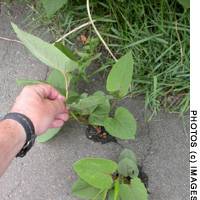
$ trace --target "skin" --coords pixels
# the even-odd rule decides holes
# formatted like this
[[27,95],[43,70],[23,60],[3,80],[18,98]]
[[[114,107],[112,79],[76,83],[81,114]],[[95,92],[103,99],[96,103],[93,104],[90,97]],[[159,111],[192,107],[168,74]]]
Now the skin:
[[[27,116],[33,123],[35,130],[36,135],[41,135],[50,128],[55,128],[63,126],[64,122],[65,122],[69,119],[68,110],[65,104],[65,98],[61,95],[60,95],[58,91],[49,85],[45,84],[40,84],[38,85],[26,86],[21,92],[17,98],[10,112],[16,112],[21,113]],[[0,121],[0,176],[3,174],[17,154],[21,149],[25,143],[26,139],[26,135],[24,129],[19,123],[11,119],[7,119]]]

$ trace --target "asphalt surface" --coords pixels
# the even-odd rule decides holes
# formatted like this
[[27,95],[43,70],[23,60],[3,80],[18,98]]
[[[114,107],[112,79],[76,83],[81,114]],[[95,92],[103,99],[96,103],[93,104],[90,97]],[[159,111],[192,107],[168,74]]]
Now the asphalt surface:
[[[189,141],[188,124],[189,126],[188,115],[183,119],[174,114],[169,114],[162,112],[149,123],[145,122],[145,118],[144,103],[142,98],[124,100],[121,104],[130,110],[134,115],[138,123],[138,131],[136,141],[119,141],[120,145],[114,143],[104,144],[95,143],[89,140],[85,136],[86,127],[73,122],[67,123],[58,136],[50,142],[43,144],[36,144],[24,159],[15,159],[6,172],[0,179],[0,200],[77,200],[69,194],[71,186],[76,177],[72,170],[72,164],[79,159],[88,156],[102,157],[116,160],[123,147],[130,148],[134,150],[143,169],[148,176],[149,184],[149,200],[185,200],[189,199],[189,183],[188,174],[189,168],[188,155]],[[16,85],[16,79],[36,79],[41,80],[45,79],[48,68],[35,59],[21,44],[0,39],[0,116],[3,116],[10,108],[21,88]],[[9,38],[16,39],[10,25],[11,20],[23,27],[25,25],[24,21],[24,17],[29,10],[18,4],[7,9],[5,5],[1,6],[0,21],[0,36]],[[46,35],[45,39],[49,40]]]

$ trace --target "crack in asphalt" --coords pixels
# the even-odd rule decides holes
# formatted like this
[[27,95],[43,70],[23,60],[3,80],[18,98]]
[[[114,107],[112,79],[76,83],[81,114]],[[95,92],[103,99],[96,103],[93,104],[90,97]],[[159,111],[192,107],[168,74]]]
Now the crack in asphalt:
[[151,136],[150,126],[149,123],[145,123],[147,124],[147,133],[149,140],[149,147],[147,149],[146,153],[145,153],[141,162],[141,166],[143,169],[144,165],[144,164],[146,160],[150,154],[153,146],[153,141],[154,141],[152,137]]

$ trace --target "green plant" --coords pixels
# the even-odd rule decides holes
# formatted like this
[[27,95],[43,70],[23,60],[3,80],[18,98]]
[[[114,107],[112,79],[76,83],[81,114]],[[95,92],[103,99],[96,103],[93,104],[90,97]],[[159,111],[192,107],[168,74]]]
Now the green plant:
[[[37,37],[25,32],[21,30],[14,24],[12,25],[18,37],[22,42],[32,53],[35,56],[41,61],[53,69],[52,70],[46,81],[26,80],[21,80],[17,82],[25,85],[45,82],[55,87],[60,93],[66,97],[66,102],[70,109],[70,113],[73,118],[80,122],[96,126],[104,126],[110,135],[122,139],[134,139],[136,132],[136,122],[133,116],[126,108],[120,107],[116,108],[113,118],[110,114],[113,103],[124,97],[128,92],[132,77],[133,69],[133,60],[131,52],[129,52],[120,58],[113,66],[108,76],[106,87],[109,93],[108,95],[101,91],[96,91],[92,96],[85,93],[79,94],[76,87],[80,78],[87,77],[86,73],[86,69],[92,60],[98,57],[98,55],[91,59],[90,54],[85,54],[80,59],[81,53],[78,55],[72,52],[60,43],[50,44]],[[46,134],[45,134],[37,138],[39,142],[43,142],[47,141],[56,135],[60,129],[49,129]]]
[[[146,108],[150,108],[152,112],[152,116],[158,112],[163,107],[166,111],[184,113],[189,109],[189,13],[189,0],[125,0],[92,0],[90,6],[95,24],[111,50],[115,52],[115,56],[122,55],[131,49],[134,60],[134,75],[132,81],[132,86],[130,92],[131,96],[144,95]],[[68,0],[65,6],[52,16],[49,22],[52,32],[58,37],[83,24],[88,22],[88,16],[86,12],[85,0]],[[63,41],[67,43],[75,40],[80,31],[75,34],[71,35]],[[87,26],[87,30],[93,35],[93,30]],[[41,13],[45,16],[45,12],[41,9]]]
[[178,0],[179,3],[186,9],[188,9],[190,6],[190,0]]
[[67,0],[55,0],[57,1],[53,0],[42,0],[42,3],[46,12],[46,13],[49,18],[51,17],[61,8],[69,1]]
[[85,158],[80,160],[76,162],[73,166],[74,171],[78,174],[78,180],[74,184],[72,188],[72,194],[77,197],[81,199],[92,200],[147,200],[148,195],[145,187],[138,176],[139,172],[135,155],[131,150],[126,149],[121,152],[119,158],[118,163],[113,161],[100,158]]
[[[145,115],[150,119],[162,108],[169,112],[177,112],[182,114],[188,111],[189,107],[189,21],[190,10],[189,9],[189,0],[120,0],[91,0],[90,7],[93,20],[101,35],[106,42],[108,47],[114,52],[114,56],[118,57],[124,54],[131,49],[134,62],[134,74],[131,85],[130,96],[144,95],[145,103],[145,107],[152,111],[150,116]],[[56,38],[61,37],[64,43],[74,45],[79,34],[86,31],[90,36],[94,36],[94,30],[89,26],[92,22],[88,22],[88,17],[85,0],[70,0],[66,1],[64,6],[56,12],[49,18],[44,8],[42,1],[36,1],[27,0],[25,1],[32,9],[32,17],[36,20],[30,23],[38,27],[38,23],[47,26]],[[110,61],[107,59],[107,55],[104,52],[101,57],[104,62],[99,71],[106,71],[110,65]],[[50,5],[52,0],[46,0]],[[62,37],[67,33],[66,39]],[[72,31],[73,34],[67,34]],[[98,64],[102,65],[100,61]]]

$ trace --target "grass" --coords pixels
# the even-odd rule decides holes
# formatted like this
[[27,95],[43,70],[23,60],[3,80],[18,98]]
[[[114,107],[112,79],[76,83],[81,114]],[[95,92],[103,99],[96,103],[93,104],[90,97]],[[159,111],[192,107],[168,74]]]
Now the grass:
[[[188,111],[189,107],[189,16],[189,10],[186,10],[175,0],[102,0],[93,0],[91,3],[91,10],[93,19],[97,20],[95,23],[100,33],[114,54],[119,57],[129,50],[132,50],[134,61],[134,74],[130,94],[131,96],[140,95],[144,95],[145,99],[145,106],[152,110],[152,116],[158,112],[162,108],[170,112],[177,112],[182,114]],[[46,17],[41,4],[36,4],[32,7],[35,11],[37,19],[48,25],[56,39],[65,33],[82,24],[88,21],[85,0],[69,0],[67,5],[57,12],[56,16],[51,19]],[[64,41],[73,48],[74,42],[82,30],[79,30]],[[88,36],[95,35],[91,26],[84,29],[84,34]],[[108,70],[108,66],[105,62],[108,55],[104,53],[104,64],[102,68],[104,71]],[[27,1],[32,6],[33,1]]]

